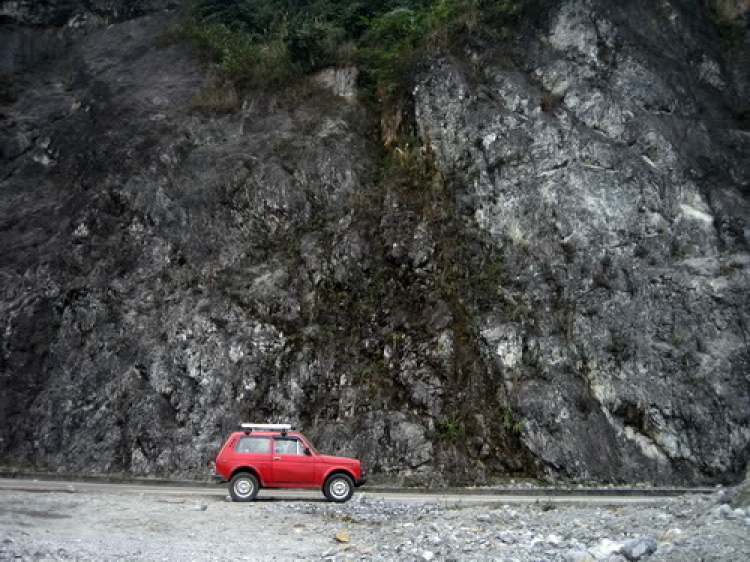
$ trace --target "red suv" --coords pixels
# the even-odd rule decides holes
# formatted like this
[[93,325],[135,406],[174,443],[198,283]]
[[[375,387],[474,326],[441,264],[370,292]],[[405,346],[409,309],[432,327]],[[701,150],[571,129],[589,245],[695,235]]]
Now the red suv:
[[216,457],[216,477],[222,481],[229,481],[229,490],[233,501],[251,501],[256,497],[260,488],[320,488],[329,500],[335,502],[346,502],[352,497],[355,487],[361,487],[366,481],[360,461],[356,459],[323,455],[319,453],[303,434],[291,431],[291,426],[286,424],[241,424],[240,430],[231,434]]

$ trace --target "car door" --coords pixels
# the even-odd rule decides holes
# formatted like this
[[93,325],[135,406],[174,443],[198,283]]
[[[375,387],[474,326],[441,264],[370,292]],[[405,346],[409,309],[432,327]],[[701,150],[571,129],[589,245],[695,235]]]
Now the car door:
[[274,437],[271,468],[272,478],[275,486],[286,487],[309,487],[314,485],[316,456],[305,454],[306,448],[298,437]]
[[237,466],[246,466],[255,468],[260,476],[262,485],[268,485],[272,478],[271,463],[271,436],[242,436],[235,445],[233,463]]

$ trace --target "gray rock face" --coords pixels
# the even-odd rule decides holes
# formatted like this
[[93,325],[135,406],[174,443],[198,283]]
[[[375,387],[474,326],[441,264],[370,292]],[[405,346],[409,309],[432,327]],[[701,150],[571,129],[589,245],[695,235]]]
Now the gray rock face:
[[0,23],[14,23],[37,26],[60,26],[65,25],[73,27],[89,24],[102,24],[115,23],[164,9],[178,7],[180,0],[46,0],[42,1],[34,0],[1,0],[0,5]]
[[745,509],[746,514],[750,515],[750,472],[745,477],[744,481],[737,486],[731,493],[727,494],[727,499],[731,504],[733,506],[738,509]]
[[[720,68],[716,51],[709,49],[690,2],[678,3],[665,15],[637,3],[620,7],[584,1],[564,3],[542,34],[526,38],[525,51],[513,65],[498,65],[481,50],[474,64],[484,71],[481,80],[449,56],[436,62],[414,89],[417,125],[444,169],[452,170],[466,188],[464,209],[502,252],[506,271],[501,283],[521,285],[528,311],[518,319],[492,313],[483,322],[482,335],[502,367],[499,376],[526,424],[524,443],[550,467],[596,478],[700,481],[725,472],[739,473],[747,458],[748,430],[748,244],[748,133],[736,126],[717,100],[740,100],[748,94],[726,78],[709,79],[702,67]],[[687,45],[693,45],[693,59],[683,57]]]
[[[417,75],[401,123],[412,123],[424,146],[398,148],[406,173],[379,180],[380,150],[372,135],[378,116],[368,115],[352,93],[351,70],[283,93],[252,92],[233,115],[200,111],[194,98],[207,86],[206,73],[184,47],[163,40],[173,15],[157,14],[70,36],[54,60],[7,67],[28,70],[0,114],[0,464],[65,470],[128,472],[140,475],[206,476],[222,440],[238,422],[286,420],[300,424],[323,450],[363,457],[370,473],[415,483],[484,482],[507,472],[623,482],[698,483],[734,480],[744,472],[750,439],[748,326],[750,274],[748,185],[750,137],[737,118],[748,95],[742,48],[728,54],[718,49],[709,20],[692,0],[663,4],[565,1],[525,30],[508,56],[477,40],[463,57],[435,54]],[[17,22],[52,24],[62,21],[50,16],[13,16]],[[46,3],[55,13],[75,3]]]
[[5,75],[24,71],[64,50],[69,47],[72,38],[68,32],[57,29],[39,29],[20,27],[5,26],[0,33],[0,73]]
[[[49,0],[43,1],[8,0],[0,2],[0,74],[21,72],[52,59],[56,59],[88,30],[128,20],[158,11],[175,9],[181,4],[178,0]],[[4,85],[0,81],[0,96]]]

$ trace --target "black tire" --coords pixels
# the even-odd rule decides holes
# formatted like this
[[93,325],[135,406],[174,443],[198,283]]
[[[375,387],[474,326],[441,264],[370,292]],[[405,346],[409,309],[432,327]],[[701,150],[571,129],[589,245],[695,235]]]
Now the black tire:
[[243,472],[235,475],[232,478],[229,485],[229,491],[233,501],[246,502],[254,500],[259,492],[259,484],[257,478],[252,474]]
[[339,473],[329,477],[324,484],[323,491],[328,500],[333,502],[342,503],[348,501],[352,496],[354,492],[354,485],[353,481],[348,475]]

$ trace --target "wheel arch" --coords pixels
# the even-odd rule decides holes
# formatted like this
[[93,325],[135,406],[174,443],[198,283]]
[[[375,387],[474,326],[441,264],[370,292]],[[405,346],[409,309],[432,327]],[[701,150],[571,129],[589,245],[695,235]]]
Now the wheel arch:
[[344,468],[336,467],[327,472],[322,480],[322,486],[324,487],[327,481],[333,476],[337,474],[342,474],[347,476],[352,479],[353,483],[355,481],[355,477],[352,472]]
[[261,476],[260,471],[251,466],[241,466],[234,469],[230,474],[229,481],[235,476],[240,473],[249,473],[253,475],[257,480],[260,487],[264,487],[264,483]]

